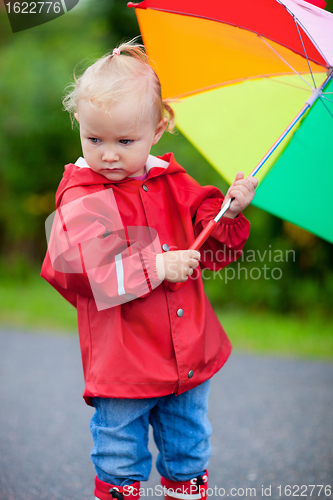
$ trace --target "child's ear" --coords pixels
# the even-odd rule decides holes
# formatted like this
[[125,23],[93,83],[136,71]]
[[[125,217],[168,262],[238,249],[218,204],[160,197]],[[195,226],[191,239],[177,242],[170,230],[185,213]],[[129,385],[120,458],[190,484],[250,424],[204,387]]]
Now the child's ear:
[[79,124],[79,122],[78,113],[74,113],[74,117]]
[[152,144],[154,145],[157,144],[157,143],[163,134],[166,128],[168,123],[168,119],[165,117],[164,116],[158,123],[156,127],[154,136]]

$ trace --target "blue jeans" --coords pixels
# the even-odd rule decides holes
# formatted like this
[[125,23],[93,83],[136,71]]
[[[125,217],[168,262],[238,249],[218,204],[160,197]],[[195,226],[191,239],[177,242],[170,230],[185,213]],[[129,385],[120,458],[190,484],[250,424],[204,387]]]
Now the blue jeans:
[[195,388],[176,396],[174,394],[162,397],[143,399],[113,399],[93,398],[93,403],[96,410],[91,422],[91,431],[94,442],[94,447],[91,453],[91,459],[95,467],[97,476],[101,480],[119,486],[129,485],[136,481],[147,481],[151,470],[152,462],[152,456],[148,449],[148,436],[149,424],[153,426],[154,439],[159,451],[156,466],[161,476],[174,481],[186,481],[204,473],[208,465],[211,449],[209,438],[211,434],[211,426],[207,418],[209,387],[211,381],[208,380]]

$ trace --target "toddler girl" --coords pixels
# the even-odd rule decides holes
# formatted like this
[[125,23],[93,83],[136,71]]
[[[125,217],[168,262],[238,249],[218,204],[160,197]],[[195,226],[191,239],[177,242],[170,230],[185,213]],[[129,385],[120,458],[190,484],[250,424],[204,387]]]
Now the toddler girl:
[[[188,499],[205,498],[207,489],[211,426],[207,418],[209,380],[224,364],[231,351],[230,343],[205,295],[199,269],[220,270],[239,256],[248,237],[250,225],[241,212],[252,201],[257,180],[238,173],[225,199],[218,189],[211,186],[201,187],[176,161],[171,152],[157,158],[150,155],[151,146],[157,143],[166,128],[173,129],[173,112],[169,105],[162,101],[160,83],[141,46],[128,42],[94,63],[77,79],[64,101],[66,108],[79,123],[83,157],[67,165],[56,194],[56,211],[41,274],[76,308],[85,382],[84,399],[96,408],[91,423],[91,431],[94,442],[91,458],[96,470],[95,497],[100,500],[140,497],[140,481],[148,481],[152,459],[147,447],[149,423],[153,427],[154,439],[159,450],[157,462],[165,497]],[[234,199],[230,208],[199,251],[185,250],[230,197]],[[185,282],[177,291],[172,291],[168,283]]]

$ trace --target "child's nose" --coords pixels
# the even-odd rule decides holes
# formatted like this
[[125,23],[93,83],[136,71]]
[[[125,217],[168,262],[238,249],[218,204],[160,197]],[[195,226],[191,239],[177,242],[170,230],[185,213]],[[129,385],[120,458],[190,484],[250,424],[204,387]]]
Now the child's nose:
[[110,162],[119,161],[119,156],[115,150],[113,149],[108,149],[104,151],[102,159],[104,161]]

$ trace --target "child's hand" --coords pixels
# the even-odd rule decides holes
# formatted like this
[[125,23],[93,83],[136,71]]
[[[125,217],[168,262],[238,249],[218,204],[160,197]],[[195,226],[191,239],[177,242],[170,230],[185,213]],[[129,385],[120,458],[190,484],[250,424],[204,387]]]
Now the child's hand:
[[232,202],[230,207],[224,215],[224,217],[229,218],[234,218],[250,204],[253,198],[255,193],[255,189],[258,184],[258,179],[251,176],[244,178],[244,172],[238,172],[234,181],[230,187],[227,193],[224,201],[222,207],[227,203],[230,198],[235,198]]
[[183,250],[179,251],[171,251],[160,254],[157,255],[156,260],[157,273],[160,280],[164,279],[172,283],[183,282],[187,280],[193,273],[195,268],[199,266],[200,253],[195,250]]

